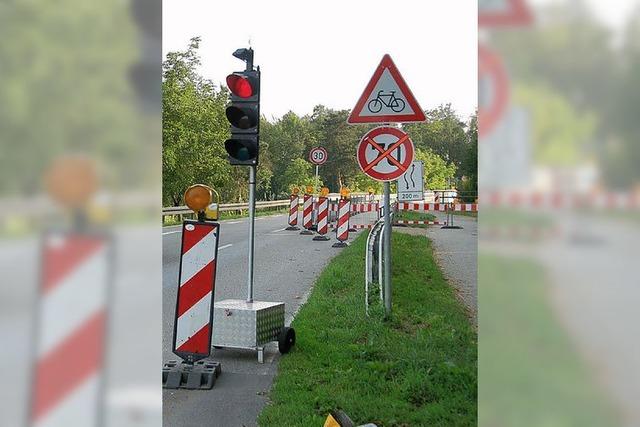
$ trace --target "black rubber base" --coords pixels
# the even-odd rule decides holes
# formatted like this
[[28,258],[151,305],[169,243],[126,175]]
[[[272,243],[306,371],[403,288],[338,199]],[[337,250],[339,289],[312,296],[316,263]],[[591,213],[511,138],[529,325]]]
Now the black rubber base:
[[346,242],[337,242],[333,244],[332,247],[337,248],[343,248],[348,246],[349,244]]
[[163,388],[172,389],[190,389],[194,390],[198,389],[205,390],[212,389],[215,382],[221,371],[221,363],[203,360],[190,364],[173,360],[166,363],[163,368],[162,375]]
[[299,233],[301,235],[313,235],[314,233],[312,231],[308,230],[304,230]]
[[353,233],[357,232],[358,230],[354,228],[350,228],[349,227],[348,232]]
[[292,231],[296,231],[300,230],[300,228],[296,226],[290,226],[286,228],[285,229],[285,230]]
[[446,225],[444,226],[442,226],[441,229],[463,229],[463,227],[462,226]]
[[331,239],[325,235],[317,235],[311,240],[318,241],[328,241]]

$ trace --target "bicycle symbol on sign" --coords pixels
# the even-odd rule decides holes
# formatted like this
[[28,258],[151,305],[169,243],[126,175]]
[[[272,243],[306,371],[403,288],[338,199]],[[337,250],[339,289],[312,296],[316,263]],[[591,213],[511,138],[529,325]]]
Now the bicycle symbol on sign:
[[367,106],[368,110],[372,113],[376,113],[380,112],[383,106],[390,108],[394,112],[398,113],[404,110],[405,106],[405,102],[403,99],[395,97],[395,91],[391,91],[387,93],[383,93],[383,90],[380,90],[377,94],[376,98],[370,101]]

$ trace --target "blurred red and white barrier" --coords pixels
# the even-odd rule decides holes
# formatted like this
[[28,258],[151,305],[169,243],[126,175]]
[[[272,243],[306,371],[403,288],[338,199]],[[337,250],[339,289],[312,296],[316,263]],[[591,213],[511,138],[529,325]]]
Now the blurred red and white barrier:
[[574,194],[553,192],[500,191],[502,192],[481,193],[480,199],[483,204],[490,207],[521,208],[540,209],[538,210],[551,209],[594,209],[617,210],[636,210],[640,209],[640,194],[636,193],[606,193],[602,192],[587,194]]
[[404,225],[447,225],[446,221],[443,222],[437,221],[415,220],[398,220],[394,221],[394,226],[395,224]]
[[75,233],[52,233],[44,235],[41,283],[39,291],[36,324],[36,349],[29,418],[29,426],[39,426],[66,427],[71,425],[96,426],[101,424],[100,414],[103,401],[102,389],[111,259],[110,240],[105,236]]

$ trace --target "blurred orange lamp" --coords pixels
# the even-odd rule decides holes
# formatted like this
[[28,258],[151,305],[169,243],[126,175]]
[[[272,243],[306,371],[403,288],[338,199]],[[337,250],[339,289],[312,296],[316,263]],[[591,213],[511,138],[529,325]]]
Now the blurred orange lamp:
[[292,194],[296,196],[299,194],[300,189],[298,187],[294,187],[292,190]]
[[213,190],[209,187],[205,185],[201,184],[196,184],[191,186],[185,191],[184,198],[185,204],[192,210],[197,213],[205,210],[212,201]]
[[327,197],[329,193],[329,188],[323,186],[320,193],[321,197]]
[[306,194],[312,194],[313,192],[313,186],[307,185],[306,188]]
[[340,191],[340,194],[342,198],[349,198],[350,194],[350,190],[346,187],[342,187]]
[[97,189],[98,183],[94,162],[87,157],[79,155],[71,155],[62,157],[54,161],[45,175],[45,186],[49,194],[57,201],[63,205],[72,208],[78,208],[86,204]]

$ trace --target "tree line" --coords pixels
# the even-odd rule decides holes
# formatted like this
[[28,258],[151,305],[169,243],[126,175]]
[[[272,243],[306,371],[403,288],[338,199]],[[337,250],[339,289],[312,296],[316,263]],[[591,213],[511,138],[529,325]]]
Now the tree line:
[[[168,53],[163,64],[163,201],[165,206],[181,205],[184,189],[195,183],[208,184],[217,190],[223,202],[244,201],[247,197],[247,168],[229,166],[224,145],[229,133],[225,110],[229,95],[229,91],[198,74],[200,37],[192,38],[186,50]],[[360,171],[355,158],[356,147],[363,134],[376,126],[368,125],[347,125],[348,110],[335,110],[318,104],[311,114],[302,116],[289,112],[280,118],[271,120],[260,118],[260,151],[257,175],[257,197],[262,200],[285,198],[295,186],[315,185],[314,167],[308,160],[309,151],[320,144],[329,152],[328,161],[320,167],[319,178],[320,184],[335,192],[345,185],[353,191],[366,191],[369,187],[381,192],[382,184],[368,178]],[[416,159],[425,161],[425,186],[431,189],[455,187],[461,190],[477,191],[477,120],[475,115],[465,124],[449,104],[425,112],[428,122],[409,124],[403,127],[410,135],[416,147]]]

